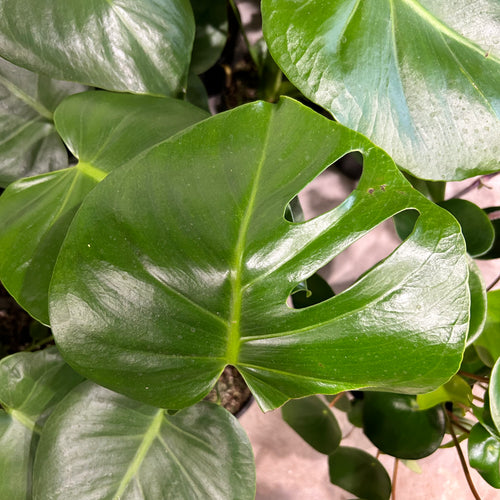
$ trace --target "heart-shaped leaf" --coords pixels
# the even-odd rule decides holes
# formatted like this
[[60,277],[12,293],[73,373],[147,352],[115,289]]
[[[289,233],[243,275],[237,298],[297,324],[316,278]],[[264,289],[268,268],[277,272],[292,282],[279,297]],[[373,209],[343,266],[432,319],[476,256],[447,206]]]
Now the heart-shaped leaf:
[[310,0],[299,3],[295,0],[263,0],[262,5],[265,36],[272,55],[293,84],[314,102],[331,111],[338,121],[366,135],[390,154],[399,166],[420,178],[438,180],[455,180],[497,170],[500,157],[500,36],[500,19],[497,0],[478,0],[472,9],[469,1],[407,0]]
[[363,426],[366,436],[383,452],[398,458],[409,459],[420,459],[433,453],[441,444],[445,430],[445,419],[443,407],[438,406],[425,410],[420,409],[414,396],[397,394],[365,392],[363,408]]
[[248,438],[236,419],[222,407],[204,402],[171,416],[164,410],[141,404],[87,381],[76,388],[60,403],[45,425],[36,455],[34,481],[34,499],[132,499],[136,500],[170,498],[190,500],[195,499],[253,499],[255,492],[255,470],[252,451]]
[[220,56],[225,45],[228,33],[227,4],[225,0],[213,0],[209,2],[205,0],[191,0],[196,26],[191,63],[191,70],[196,74],[200,74],[206,71],[214,65]]
[[0,55],[21,67],[59,79],[74,81],[110,90],[161,95],[176,95],[185,88],[194,34],[194,20],[189,0],[98,0],[90,2],[83,0],[3,0],[0,4]]
[[471,430],[468,441],[468,456],[471,467],[475,468],[484,479],[492,486],[496,488],[500,488],[500,440],[492,435],[478,422]]
[[[182,408],[202,398],[212,387],[226,364],[237,366],[262,408],[273,409],[291,398],[369,386],[402,392],[429,391],[445,382],[459,368],[468,323],[469,297],[464,242],[454,217],[413,190],[388,157],[365,138],[285,97],[277,105],[256,102],[210,118],[156,147],[132,167],[113,171],[85,200],[71,226],[57,262],[51,286],[50,317],[56,341],[70,365],[104,386],[159,407]],[[296,310],[286,304],[291,290],[382,221],[407,208],[414,208],[421,213],[414,232],[395,252],[345,292],[312,307]],[[364,153],[364,173],[357,188],[342,205],[310,221],[292,224],[284,216],[286,206],[297,193],[331,163],[352,149]]]
[[35,451],[40,433],[45,421],[59,401],[75,386],[84,379],[72,370],[61,358],[54,347],[35,353],[17,353],[2,359],[0,363],[0,402],[3,408],[0,412],[0,498],[12,500],[25,500],[31,498],[32,469]]
[[339,445],[342,438],[342,434],[340,428],[336,419],[329,407],[316,396],[295,400],[291,400],[282,407],[282,416],[285,422],[297,432],[308,444],[318,451],[328,455],[334,452]]
[[68,95],[86,90],[82,85],[53,80],[16,66],[0,58],[0,186],[3,187],[20,178],[60,169],[68,166],[68,156],[63,144],[55,131],[52,121],[53,111],[62,99]]
[[330,481],[334,484],[344,489],[360,498],[372,500],[388,500],[391,493],[391,481],[384,467],[378,460],[362,450],[356,448],[346,447],[339,447],[333,454],[329,456],[329,469]]
[[205,112],[185,102],[173,99],[102,92],[86,92],[67,99],[58,108],[55,115],[57,129],[72,152],[80,161],[77,166],[40,176],[21,180],[12,184],[0,198],[0,277],[5,287],[30,314],[43,323],[48,324],[48,288],[56,258],[71,221],[82,200],[108,172],[132,160],[147,149],[209,115]]

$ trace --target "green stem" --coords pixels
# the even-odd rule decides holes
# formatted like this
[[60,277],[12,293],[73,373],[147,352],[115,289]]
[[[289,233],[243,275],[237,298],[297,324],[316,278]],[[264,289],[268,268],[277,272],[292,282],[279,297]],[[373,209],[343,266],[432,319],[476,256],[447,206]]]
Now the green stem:
[[49,336],[34,344],[33,344],[25,349],[24,348],[24,352],[30,352],[35,350],[41,347],[54,340],[54,339],[53,335]]

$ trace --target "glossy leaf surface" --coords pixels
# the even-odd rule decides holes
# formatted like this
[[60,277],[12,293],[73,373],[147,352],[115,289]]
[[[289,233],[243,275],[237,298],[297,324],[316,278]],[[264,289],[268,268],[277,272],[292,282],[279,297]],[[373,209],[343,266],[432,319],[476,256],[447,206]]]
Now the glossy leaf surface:
[[52,120],[52,115],[58,103],[68,95],[86,90],[82,85],[53,80],[16,66],[5,60],[0,60],[0,186],[5,187],[10,183],[20,178],[60,169],[68,166],[68,156],[63,144],[56,132]]
[[194,20],[189,0],[97,0],[90,2],[83,0],[3,0],[0,4],[0,55],[21,67],[59,79],[74,81],[109,90],[160,95],[176,95],[185,88],[194,34]]
[[195,498],[232,499],[253,499],[255,491],[255,470],[252,451],[248,438],[236,419],[221,407],[204,402],[171,416],[164,410],[141,404],[86,381],[71,392],[57,408],[47,422],[36,454],[34,481],[34,499],[117,499],[128,500],[172,498],[190,500]]
[[500,431],[500,360],[497,360],[495,364],[491,373],[490,379],[489,390],[488,389],[489,395],[490,409],[491,417],[496,427],[497,431]]
[[500,488],[500,440],[491,435],[479,422],[471,430],[468,441],[468,456],[471,467],[475,468],[490,485],[496,488]]
[[472,390],[468,383],[461,377],[456,375],[445,384],[434,391],[424,394],[417,395],[416,399],[418,406],[421,410],[429,409],[439,404],[450,401],[460,403],[469,407],[472,405]]
[[487,293],[482,274],[479,268],[472,258],[469,258],[469,287],[471,299],[470,316],[469,330],[468,334],[467,345],[471,345],[481,334],[486,323],[487,311]]
[[191,70],[197,74],[205,72],[215,64],[220,56],[225,45],[228,33],[227,4],[225,0],[213,0],[209,2],[205,0],[191,0],[196,26],[191,63]]
[[342,433],[335,417],[331,410],[321,399],[316,396],[295,400],[291,400],[282,407],[282,416],[285,422],[307,442],[311,446],[318,451],[328,455],[334,452],[339,445],[342,438]]
[[388,500],[391,493],[391,481],[383,465],[374,457],[360,449],[341,446],[333,454],[329,456],[329,469],[330,481],[334,484],[361,498],[369,500]]
[[383,452],[398,458],[409,459],[418,459],[428,456],[438,448],[442,441],[445,430],[445,418],[443,408],[439,406],[425,410],[421,410],[416,403],[416,398],[412,396],[395,394],[365,392],[363,408],[363,425],[365,434],[375,446]]
[[339,122],[364,134],[390,154],[399,166],[420,178],[436,180],[455,180],[497,170],[500,157],[500,129],[498,117],[500,113],[500,8],[497,0],[478,0],[472,8],[468,0],[443,1],[439,0],[326,0],[263,0],[262,5],[265,36],[273,56],[290,80],[304,95],[331,112]]
[[476,257],[486,253],[493,245],[495,234],[494,228],[485,211],[470,201],[461,199],[450,199],[439,203],[440,206],[451,212],[461,225],[463,235],[466,241],[467,251],[472,257]]
[[483,362],[488,366],[492,367],[500,357],[500,290],[495,290],[487,293],[487,315],[485,324],[482,332],[479,338],[475,340],[474,344]]
[[40,433],[45,421],[59,401],[76,385],[84,379],[75,373],[61,358],[54,347],[35,353],[18,353],[2,359],[0,363],[0,402],[3,408],[0,412],[0,498],[12,500],[25,500],[31,498],[32,469],[34,456]]
[[0,198],[0,277],[5,287],[30,314],[43,323],[48,324],[48,288],[56,258],[71,221],[82,200],[110,171],[127,163],[149,148],[194,123],[207,117],[207,113],[185,102],[167,98],[115,94],[104,92],[86,92],[65,100],[58,108],[55,115],[57,129],[72,152],[80,160],[77,166],[40,176],[23,179],[12,184]]
[[[227,363],[238,368],[263,409],[276,408],[291,398],[369,386],[401,391],[431,390],[445,382],[459,367],[468,321],[467,261],[457,221],[411,188],[389,158],[363,137],[323,117],[292,100],[283,98],[277,105],[258,102],[207,119],[152,150],[133,166],[114,171],[88,195],[73,223],[59,255],[51,287],[50,314],[55,338],[69,364],[104,386],[159,407],[182,408],[206,395]],[[415,207],[421,214],[415,231],[395,252],[345,292],[315,306],[296,310],[286,304],[290,291],[375,226],[406,207]],[[325,168],[349,150],[360,150],[365,156],[364,174],[358,187],[342,205],[319,217],[299,224],[285,220],[285,208],[292,198]]]

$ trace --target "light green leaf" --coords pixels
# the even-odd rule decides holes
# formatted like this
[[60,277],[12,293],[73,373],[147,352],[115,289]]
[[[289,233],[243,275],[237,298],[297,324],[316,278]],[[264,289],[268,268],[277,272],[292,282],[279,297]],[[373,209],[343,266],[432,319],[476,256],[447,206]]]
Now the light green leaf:
[[333,454],[329,456],[329,467],[330,481],[334,484],[344,489],[360,498],[370,500],[388,500],[391,493],[391,481],[384,467],[377,459],[360,449],[341,446]]
[[206,71],[216,63],[220,56],[225,45],[228,34],[227,3],[225,0],[212,0],[208,2],[205,0],[191,0],[196,25],[196,29],[191,64],[191,70],[196,74],[200,74]]
[[429,409],[439,404],[450,401],[460,403],[469,407],[472,405],[472,390],[468,383],[461,377],[455,374],[448,382],[437,389],[429,393],[417,395],[416,399],[418,406],[421,410]]
[[497,431],[500,431],[500,360],[497,360],[495,364],[491,373],[490,380],[488,392],[489,396],[489,406],[492,419],[496,427]]
[[[113,171],[85,200],[71,226],[57,262],[51,286],[50,317],[57,344],[73,367],[102,385],[158,407],[179,408],[190,405],[207,394],[227,364],[237,367],[263,409],[276,408],[291,398],[370,386],[401,392],[430,391],[448,380],[458,369],[463,352],[469,312],[468,271],[463,238],[453,217],[414,190],[388,157],[365,138],[285,97],[277,105],[256,102],[210,118],[156,147],[133,166]],[[405,208],[414,208],[421,213],[414,232],[395,252],[345,292],[312,307],[293,309],[286,304],[291,290],[374,227]],[[285,209],[290,200],[331,163],[353,149],[364,154],[364,172],[357,189],[340,206],[310,221],[295,223],[285,220]]]
[[109,90],[161,95],[177,95],[185,88],[194,34],[194,20],[189,0],[95,0],[91,2],[82,0],[3,0],[0,4],[0,55],[19,66],[60,79],[74,81]]
[[293,84],[307,97],[331,112],[339,122],[364,134],[390,154],[399,166],[419,178],[435,180],[457,180],[497,170],[500,157],[500,23],[500,5],[498,0],[476,0],[472,8],[469,0],[444,1],[440,0],[303,0],[262,0],[264,33],[272,55]]
[[0,58],[0,186],[5,187],[10,183],[25,176],[34,175],[60,169],[68,166],[68,156],[63,144],[55,131],[52,119],[53,112],[61,100],[68,95],[82,91],[86,88],[78,84],[52,80],[16,66]]
[[318,451],[328,455],[334,452],[339,445],[342,438],[342,433],[335,417],[331,410],[321,399],[316,396],[289,401],[281,409],[283,420],[311,446]]
[[469,288],[471,297],[470,318],[469,329],[467,341],[467,345],[471,345],[481,334],[486,323],[487,311],[487,294],[485,284],[480,269],[472,258],[469,258]]
[[474,341],[474,345],[476,348],[481,359],[487,366],[492,367],[500,357],[500,290],[495,290],[487,293],[487,315],[485,324],[482,332],[479,338]]
[[2,359],[0,363],[0,404],[4,407],[0,411],[0,498],[12,500],[25,500],[31,498],[32,469],[34,456],[40,434],[45,421],[59,401],[76,385],[84,379],[75,373],[61,358],[54,347],[34,353],[17,353]]
[[86,92],[67,99],[58,108],[55,115],[57,129],[72,152],[80,160],[77,166],[51,173],[18,181],[12,184],[0,198],[0,278],[11,295],[33,316],[42,323],[49,324],[47,294],[54,264],[62,242],[75,213],[84,197],[112,170],[129,162],[148,149],[179,131],[208,116],[205,112],[185,102],[173,99],[102,92]]
[[219,406],[204,402],[171,416],[164,410],[141,404],[86,381],[71,392],[57,408],[46,423],[36,455],[34,481],[34,500],[103,499],[137,500],[144,499],[192,499],[249,500],[255,497],[255,470],[252,451],[248,438],[236,419],[228,412]]

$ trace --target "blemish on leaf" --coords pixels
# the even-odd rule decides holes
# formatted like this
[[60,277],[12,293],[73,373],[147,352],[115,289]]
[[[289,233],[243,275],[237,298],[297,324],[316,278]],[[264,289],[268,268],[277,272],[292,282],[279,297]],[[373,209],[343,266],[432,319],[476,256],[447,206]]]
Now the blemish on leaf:
[[382,184],[380,187],[381,190],[384,191],[386,190],[386,184]]
[[368,191],[369,194],[373,194],[375,190],[373,188],[369,188]]

